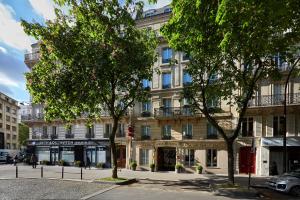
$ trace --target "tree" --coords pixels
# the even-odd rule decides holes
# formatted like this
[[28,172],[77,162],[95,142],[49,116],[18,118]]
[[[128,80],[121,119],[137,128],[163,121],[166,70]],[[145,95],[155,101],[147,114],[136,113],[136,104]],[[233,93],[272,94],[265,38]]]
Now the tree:
[[26,125],[22,123],[19,123],[19,145],[21,146],[25,146],[27,145],[27,141],[29,138],[29,127]]
[[[234,184],[234,143],[240,132],[243,119],[246,113],[248,104],[258,86],[259,82],[263,78],[278,78],[279,74],[272,56],[281,51],[284,57],[290,57],[295,51],[294,45],[300,42],[300,16],[299,18],[300,8],[297,1],[292,0],[278,1],[274,0],[260,1],[251,0],[247,1],[225,0],[217,1],[195,0],[186,1],[182,0],[173,0],[171,5],[173,13],[170,20],[162,29],[162,33],[174,50],[184,51],[189,54],[191,58],[187,68],[188,73],[192,76],[193,83],[184,89],[184,96],[193,99],[192,107],[201,111],[212,125],[217,129],[219,134],[223,137],[226,143],[228,155],[228,181]],[[220,110],[211,107],[210,102],[215,99],[220,99],[231,107],[232,117],[227,120],[220,120],[219,115]]]
[[84,0],[80,1],[70,0],[57,0],[58,5],[67,6],[70,10],[68,16],[56,8],[57,19],[53,21],[48,21],[45,26],[35,23],[29,23],[23,20],[22,24],[26,33],[33,36],[40,41],[40,48],[41,56],[39,61],[33,68],[31,72],[26,74],[27,86],[35,103],[45,104],[46,120],[58,118],[68,122],[84,113],[88,115],[89,121],[100,118],[104,111],[108,112],[113,121],[112,131],[109,136],[113,163],[112,177],[117,179],[117,163],[115,137],[118,123],[126,114],[129,108],[133,106],[135,101],[144,101],[148,96],[148,91],[142,88],[142,79],[152,79],[152,66],[156,57],[155,49],[157,45],[155,33],[144,30],[138,30],[135,26],[135,21],[132,13],[141,13],[143,3],[129,0],[122,4],[115,0]]

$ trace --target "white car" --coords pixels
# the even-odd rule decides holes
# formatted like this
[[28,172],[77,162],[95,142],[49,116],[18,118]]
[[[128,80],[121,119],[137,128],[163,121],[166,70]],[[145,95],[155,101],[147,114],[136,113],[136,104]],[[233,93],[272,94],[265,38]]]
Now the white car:
[[274,177],[267,181],[267,183],[268,187],[277,191],[282,192],[289,193],[295,196],[296,196],[300,197],[300,170],[296,170],[288,173],[286,173],[280,176]]

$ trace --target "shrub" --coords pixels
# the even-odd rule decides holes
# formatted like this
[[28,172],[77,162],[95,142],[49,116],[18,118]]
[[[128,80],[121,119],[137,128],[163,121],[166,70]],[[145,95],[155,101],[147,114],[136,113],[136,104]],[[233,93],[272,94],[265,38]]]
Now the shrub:
[[130,164],[132,170],[136,170],[137,164],[137,162],[136,161],[132,161]]
[[99,168],[105,168],[105,164],[101,162],[100,162],[98,163],[97,163],[96,167]]
[[155,164],[153,163],[151,163],[150,166],[151,169],[154,169],[155,168]]
[[50,163],[50,161],[46,160],[42,160],[41,163],[43,165],[49,165]]
[[59,160],[59,165],[62,166],[66,166],[66,162],[63,160]]
[[182,164],[176,164],[175,167],[176,169],[181,170],[184,168]]
[[76,167],[80,167],[81,165],[81,161],[75,161],[74,163]]
[[202,173],[203,167],[201,165],[197,165],[196,167],[196,171],[199,173]]

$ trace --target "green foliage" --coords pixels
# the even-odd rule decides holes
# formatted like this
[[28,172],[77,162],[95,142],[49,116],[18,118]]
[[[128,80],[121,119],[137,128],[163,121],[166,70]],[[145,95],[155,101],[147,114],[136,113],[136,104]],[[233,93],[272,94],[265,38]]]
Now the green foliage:
[[198,164],[196,167],[197,172],[202,173],[203,168],[202,165]]
[[59,165],[62,166],[66,166],[68,164],[63,160],[59,160]]
[[105,163],[100,162],[96,164],[96,168],[102,168],[100,169],[105,168]]
[[19,143],[21,146],[25,146],[27,145],[27,141],[29,138],[29,127],[26,125],[22,123],[19,123],[19,136],[18,141],[19,139]]
[[135,171],[137,166],[137,162],[136,161],[132,161],[130,164],[131,169]]
[[[192,99],[192,107],[196,110],[200,110],[223,137],[227,144],[229,164],[228,171],[230,181],[234,181],[233,174],[233,143],[240,131],[242,119],[244,117],[249,101],[253,96],[260,82],[264,79],[276,79],[280,78],[280,73],[272,57],[279,52],[283,60],[297,64],[299,57],[295,56],[295,53],[299,52],[300,32],[300,6],[297,0],[244,1],[228,0],[215,1],[195,0],[183,1],[185,0],[173,0],[171,5],[173,12],[170,20],[161,30],[162,34],[167,40],[173,49],[184,52],[191,56],[187,69],[193,80],[192,84],[186,87],[183,96]],[[214,109],[211,109],[209,104],[213,98],[218,98],[227,103],[231,108],[231,110],[236,109],[235,117],[238,121],[233,125],[231,130],[226,129],[227,123],[223,126],[218,123],[217,114]],[[209,79],[217,73],[218,78],[214,80]]]
[[50,161],[46,160],[42,160],[41,163],[43,165],[50,165]]
[[182,170],[184,167],[182,164],[178,163],[175,165],[175,169]]
[[75,161],[74,163],[76,167],[80,167],[81,165],[81,161]]
[[155,168],[155,164],[153,163],[152,163],[149,165],[151,169],[154,169]]
[[40,60],[26,76],[28,89],[35,103],[45,104],[46,120],[51,120],[59,118],[67,122],[71,121],[84,113],[88,115],[89,121],[100,118],[103,111],[108,112],[113,119],[113,127],[109,138],[111,143],[113,162],[113,177],[117,178],[117,169],[116,152],[114,141],[118,122],[126,113],[128,108],[133,106],[135,101],[145,101],[149,95],[149,91],[144,90],[141,83],[143,79],[152,80],[152,66],[156,58],[156,52],[157,40],[154,32],[137,29],[135,25],[135,21],[132,17],[134,13],[140,13],[143,3],[129,0],[121,4],[117,1],[110,1],[86,0],[81,2],[70,0],[55,0],[60,5],[70,8],[68,15],[56,9],[57,20],[53,21],[48,21],[45,26],[37,23],[28,23],[22,19],[22,25],[26,33],[40,41]]

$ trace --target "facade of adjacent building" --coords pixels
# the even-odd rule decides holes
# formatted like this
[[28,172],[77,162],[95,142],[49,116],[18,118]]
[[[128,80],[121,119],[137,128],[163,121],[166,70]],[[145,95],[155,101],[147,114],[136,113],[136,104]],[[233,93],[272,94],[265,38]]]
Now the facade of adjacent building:
[[19,107],[18,106],[18,102],[10,97],[0,92],[0,149],[14,149],[14,150],[18,149],[18,117],[17,115]]
[[[152,81],[144,80],[142,85],[151,91],[151,98],[146,102],[137,102],[128,114],[119,125],[116,141],[117,145],[118,167],[129,167],[131,161],[136,160],[139,168],[149,170],[149,165],[154,163],[157,171],[174,170],[176,163],[182,163],[187,171],[194,171],[196,163],[202,165],[205,173],[227,174],[227,152],[225,142],[215,129],[200,112],[195,112],[190,108],[188,100],[182,97],[183,87],[193,81],[185,69],[189,61],[189,57],[185,53],[172,50],[161,36],[158,30],[168,21],[171,11],[170,7],[166,7],[145,11],[143,18],[137,20],[137,27],[151,29],[157,33],[160,42],[157,50],[158,58],[153,67],[153,74]],[[249,104],[249,108],[246,116],[243,120],[241,133],[235,144],[235,173],[246,173],[250,170],[257,175],[269,175],[272,167],[276,162],[279,174],[282,170],[282,155],[283,149],[282,145],[283,85],[288,69],[288,63],[277,62],[284,76],[282,81],[273,82],[269,80],[260,81],[260,88]],[[111,159],[109,148],[108,136],[112,128],[112,119],[103,112],[103,117],[90,128],[86,126],[84,117],[75,120],[70,130],[67,130],[62,122],[58,120],[47,124],[43,119],[43,109],[41,105],[32,105],[32,113],[26,121],[30,127],[30,138],[27,144],[35,150],[40,160],[46,159],[52,161],[63,159],[71,163],[78,159],[84,161],[88,156],[93,163],[104,162],[110,167]],[[291,78],[288,87],[288,107],[287,111],[288,153],[289,169],[293,169],[299,166],[300,160],[300,130],[300,77]],[[215,114],[218,120],[222,122],[232,124],[236,119],[235,109],[223,101],[211,100],[210,105],[223,111]],[[30,69],[38,60],[38,45],[33,45],[33,53],[25,55],[25,62]],[[128,137],[128,125],[134,127],[134,137]],[[256,145],[256,152],[251,154],[251,147],[253,138]],[[170,59],[177,59],[176,64],[170,64]],[[249,168],[250,163],[254,164]]]

